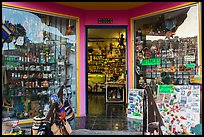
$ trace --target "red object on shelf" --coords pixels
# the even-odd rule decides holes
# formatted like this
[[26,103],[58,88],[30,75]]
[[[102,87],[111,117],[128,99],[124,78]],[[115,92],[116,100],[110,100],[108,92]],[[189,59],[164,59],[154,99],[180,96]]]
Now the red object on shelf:
[[175,120],[174,117],[171,121],[171,124],[173,124]]
[[174,126],[173,128],[173,133],[177,132],[176,131],[176,128]]
[[188,120],[184,117],[183,116],[179,117],[184,120]]

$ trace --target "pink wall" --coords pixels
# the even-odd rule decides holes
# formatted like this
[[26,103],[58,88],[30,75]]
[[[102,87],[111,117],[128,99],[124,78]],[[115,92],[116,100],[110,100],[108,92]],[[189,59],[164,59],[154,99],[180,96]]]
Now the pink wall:
[[45,11],[53,12],[67,15],[76,16],[82,16],[83,14],[83,10],[76,8],[69,7],[61,5],[58,5],[51,2],[4,2],[7,4],[11,4],[11,5],[24,7],[34,9]]
[[[85,71],[86,73],[85,66],[85,25],[101,25],[97,23],[97,18],[100,17],[112,17],[113,19],[113,24],[109,24],[112,25],[127,25],[128,27],[128,42],[129,46],[128,55],[128,59],[133,57],[133,55],[129,54],[132,48],[130,46],[130,34],[131,36],[130,29],[130,18],[133,17],[141,15],[160,10],[176,6],[187,3],[185,2],[153,2],[149,4],[145,5],[141,7],[125,11],[85,11],[80,9],[54,4],[50,2],[6,2],[7,4],[11,4],[17,6],[25,7],[35,9],[53,12],[57,13],[70,15],[74,16],[78,16],[80,19],[80,116],[85,116],[86,111],[85,113],[86,98],[85,94],[86,90],[85,85]],[[128,62],[128,68],[129,66],[128,74],[132,74],[128,77],[128,81],[132,80],[133,74],[130,73],[132,73],[133,64],[129,59]]]
[[[128,11],[110,11],[112,10],[104,11],[96,11],[90,10],[92,11],[86,11],[85,14],[86,19],[85,20],[85,24],[88,25],[128,25],[128,21],[129,17],[127,16]],[[113,18],[113,23],[111,24],[98,24],[98,18]]]

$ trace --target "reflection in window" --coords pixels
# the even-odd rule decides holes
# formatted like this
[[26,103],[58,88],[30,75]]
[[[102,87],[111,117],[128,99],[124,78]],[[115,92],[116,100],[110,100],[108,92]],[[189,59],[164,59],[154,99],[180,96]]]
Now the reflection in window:
[[[198,46],[198,9],[197,5],[191,6],[169,12],[136,20],[135,21],[135,28],[136,32],[135,34],[136,64],[137,72],[142,71],[146,73],[138,73],[137,76],[140,77],[144,77],[147,79],[161,78],[160,84],[189,84],[189,78],[193,76],[198,74]],[[156,65],[145,66],[142,65],[142,59],[161,58],[161,63]],[[179,77],[183,80],[178,80]],[[140,79],[139,77],[135,80]]]
[[56,94],[64,83],[67,85],[63,94],[64,98],[69,98],[72,106],[76,114],[77,101],[76,98],[77,93],[76,80],[76,20],[52,16],[20,10],[4,7],[2,9],[2,23],[6,28],[12,32],[8,37],[2,40],[3,44],[2,50],[3,62],[2,67],[3,71],[2,72],[4,81],[1,86],[3,90],[2,94],[4,98],[3,102],[3,117],[31,118],[37,115],[39,109],[42,109],[45,114],[49,111],[49,105],[50,101],[49,98],[51,94]]

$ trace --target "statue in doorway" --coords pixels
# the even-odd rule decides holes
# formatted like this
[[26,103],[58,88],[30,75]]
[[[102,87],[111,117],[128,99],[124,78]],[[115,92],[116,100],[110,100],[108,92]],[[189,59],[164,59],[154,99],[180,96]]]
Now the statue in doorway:
[[125,35],[121,34],[121,36],[118,41],[120,43],[117,45],[119,48],[121,56],[122,55],[125,53],[125,47],[124,42],[125,38],[122,37]]

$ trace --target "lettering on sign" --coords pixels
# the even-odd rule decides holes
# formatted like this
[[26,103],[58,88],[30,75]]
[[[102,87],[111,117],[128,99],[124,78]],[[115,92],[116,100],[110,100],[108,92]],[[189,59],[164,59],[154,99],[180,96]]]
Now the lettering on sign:
[[185,67],[190,68],[195,68],[195,64],[193,63],[191,64],[185,64]]
[[146,59],[142,60],[142,66],[147,66],[156,65],[160,65],[161,63],[161,59],[159,58],[153,58],[149,59]]
[[174,86],[172,85],[159,85],[158,88],[158,93],[163,94],[169,94],[174,93]]
[[101,24],[112,24],[113,23],[113,19],[111,18],[98,18],[98,23]]

